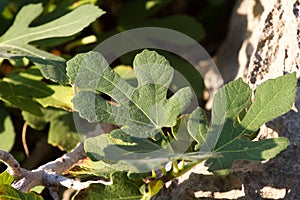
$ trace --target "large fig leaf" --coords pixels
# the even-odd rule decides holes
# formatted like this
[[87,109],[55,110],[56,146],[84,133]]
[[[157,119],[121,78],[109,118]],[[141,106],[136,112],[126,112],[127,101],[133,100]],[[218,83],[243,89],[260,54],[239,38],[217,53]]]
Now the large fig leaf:
[[[192,95],[191,89],[187,87],[179,90],[167,100],[167,92],[173,76],[174,71],[165,58],[153,51],[145,50],[136,56],[133,63],[138,83],[137,88],[133,87],[112,70],[102,55],[96,52],[91,52],[84,54],[80,54],[67,62],[67,74],[70,78],[71,83],[79,88],[80,91],[74,96],[73,100],[74,108],[79,112],[81,117],[87,119],[91,122],[102,122],[116,124],[123,127],[123,131],[133,136],[140,137],[146,137],[153,136],[159,132],[162,127],[171,127],[175,125],[178,117],[190,103]],[[114,103],[110,104],[99,95],[99,91],[111,97]]]
[[[253,160],[260,161],[272,158],[287,147],[289,143],[286,138],[276,138],[257,141],[251,141],[248,136],[259,129],[261,125],[289,111],[293,104],[296,93],[297,80],[294,73],[286,75],[273,80],[268,80],[257,87],[254,97],[254,101],[251,105],[251,97],[250,88],[240,79],[230,83],[220,90],[216,95],[214,99],[212,121],[210,128],[206,129],[207,124],[201,125],[198,122],[204,122],[203,111],[198,108],[192,114],[188,123],[188,130],[192,137],[201,145],[200,150],[210,152],[217,152],[221,157],[210,158],[206,161],[210,165],[209,170],[223,174],[227,172],[231,168],[232,164],[235,160]],[[241,115],[250,104],[250,107],[244,116]]]

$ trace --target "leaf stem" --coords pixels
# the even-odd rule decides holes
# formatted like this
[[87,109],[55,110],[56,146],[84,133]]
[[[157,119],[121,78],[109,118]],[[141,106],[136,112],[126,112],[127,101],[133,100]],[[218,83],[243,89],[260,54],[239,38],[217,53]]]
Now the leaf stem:
[[26,157],[28,158],[29,156],[29,151],[28,146],[26,140],[26,133],[28,125],[28,124],[25,120],[25,122],[22,129],[22,142]]

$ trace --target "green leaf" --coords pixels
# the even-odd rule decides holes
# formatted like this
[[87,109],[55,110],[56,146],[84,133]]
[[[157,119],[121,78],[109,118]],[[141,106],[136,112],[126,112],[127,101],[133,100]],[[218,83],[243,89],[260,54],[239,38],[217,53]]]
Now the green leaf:
[[0,176],[0,185],[4,185],[4,184],[8,185],[12,184],[13,180],[14,182],[14,177],[10,175],[9,175],[7,171],[5,171],[1,173]]
[[17,72],[13,72],[8,75],[0,82],[0,88],[3,88],[0,91],[0,98],[5,101],[21,109],[41,117],[41,107],[39,103],[44,107],[49,107],[49,106],[71,110],[72,110],[72,105],[71,100],[73,96],[73,91],[71,87],[60,86],[56,85],[48,85],[42,81],[42,77],[38,69],[34,68],[29,69],[18,73]]
[[198,147],[197,148],[202,145],[206,142],[206,138],[205,140],[207,134],[208,124],[205,112],[206,111],[199,107],[192,112],[192,113],[189,120],[188,121],[187,127],[188,131],[194,140],[198,143]]
[[[0,145],[0,149],[9,152],[12,148],[15,142],[15,133],[13,124],[9,116],[6,116],[5,120],[4,121],[4,129],[6,129],[2,132],[0,132],[0,141],[1,141]],[[1,112],[0,116],[2,114]]]
[[31,187],[30,192],[34,192],[38,194],[41,194],[45,188],[45,186],[36,186],[32,188]]
[[48,85],[48,86],[53,92],[53,94],[42,98],[36,98],[35,100],[39,103],[45,108],[47,107],[51,107],[60,108],[68,110],[73,110],[73,105],[71,101],[74,95],[73,89],[70,87],[63,86],[57,85]]
[[237,136],[233,134],[234,127],[233,125],[237,123],[237,117],[239,114],[241,112],[249,106],[251,102],[251,91],[248,85],[243,82],[241,78],[236,80],[236,81],[229,83],[224,87],[220,89],[214,97],[212,114],[211,127],[208,131],[206,142],[208,150],[215,149],[221,143],[225,143],[232,140]]
[[88,158],[87,158],[83,160],[82,160],[74,165],[73,164],[72,168],[67,171],[67,173],[79,178],[85,178],[97,176],[97,177],[101,176],[102,177],[109,178],[111,173],[116,172],[116,170],[111,167],[111,165],[106,163],[102,161],[96,161],[98,162],[92,161]]
[[261,126],[265,123],[279,116],[284,114],[290,110],[295,100],[296,95],[297,81],[295,77],[295,73],[291,73],[293,74],[286,75],[275,79],[271,79],[259,85],[255,91],[254,99],[254,103],[253,103],[240,124],[239,128],[242,129],[242,134],[248,134],[253,132],[257,130]]
[[[218,143],[226,143],[227,141],[231,141],[234,137],[232,134],[232,130],[234,129],[233,124],[236,123],[238,114],[250,105],[251,91],[248,85],[241,80],[243,79],[237,79],[237,80],[226,85],[217,92],[214,97],[211,124],[210,128],[206,132],[205,128],[206,124],[199,125],[197,122],[205,122],[204,117],[204,111],[199,110],[200,108],[196,109],[191,116],[191,118],[188,123],[188,127],[190,135],[197,141],[199,145],[202,145],[200,149],[205,152],[211,152],[215,148]],[[205,137],[205,142],[201,138]]]
[[289,144],[288,138],[276,138],[268,139],[257,141],[251,141],[247,138],[242,138],[240,139],[236,139],[217,151],[217,152],[221,154],[221,157],[208,159],[207,163],[210,165],[209,170],[220,175],[225,175],[230,171],[232,164],[235,160],[247,160],[260,161],[267,160],[276,156],[280,152],[285,149],[286,149]]
[[116,172],[111,175],[111,179],[114,183],[111,185],[93,184],[92,183],[88,189],[82,190],[73,197],[74,200],[112,200],[123,199],[134,200],[141,199],[143,195],[141,194],[140,189],[139,189],[143,182],[135,180],[131,180],[127,177],[126,173],[120,172]]
[[[191,88],[183,88],[178,91],[171,97],[167,100],[167,92],[173,76],[173,69],[165,58],[152,51],[146,50],[136,56],[134,62],[134,68],[138,82],[138,87],[135,88],[130,85],[116,73],[111,69],[101,54],[94,52],[78,55],[67,63],[67,73],[70,78],[72,84],[80,88],[80,92],[76,93],[73,99],[74,108],[78,111],[83,118],[87,119],[91,122],[102,122],[116,124],[124,127],[123,131],[134,136],[145,137],[153,136],[160,131],[161,127],[170,127],[174,126],[178,115],[182,113],[189,104],[192,96]],[[95,92],[103,92],[117,102],[118,106],[113,106],[108,103],[99,95]]]
[[62,111],[56,113],[52,115],[52,118],[50,122],[50,126],[48,136],[48,143],[54,146],[58,146],[61,150],[68,151],[72,150],[77,144],[77,143],[81,141],[81,138],[80,138],[74,123],[73,114],[73,113]]
[[8,113],[5,109],[0,107],[0,145],[0,149],[8,152],[11,150],[15,142],[15,133],[13,124]]
[[[86,139],[84,145],[86,154],[94,161],[103,161],[108,164],[117,171],[128,171],[131,173],[146,173],[151,172],[152,169],[163,168],[170,161],[178,159],[183,159],[187,161],[202,161],[208,158],[217,156],[215,154],[207,153],[203,154],[199,152],[183,153],[189,147],[185,144],[181,144],[184,142],[190,144],[189,138],[186,138],[182,136],[177,136],[176,140],[175,140],[163,148],[159,145],[153,142],[148,139],[135,137],[128,135],[120,129],[116,129],[109,134],[102,135]],[[102,163],[98,169],[98,165],[94,165],[95,169],[99,170],[104,167]],[[186,147],[182,150],[182,146]]]
[[[176,91],[180,88],[187,87],[192,87],[193,90],[198,99],[202,98],[204,89],[205,89],[203,78],[199,72],[192,64],[188,62],[184,59],[167,51],[161,50],[156,49],[156,50],[159,54],[164,56],[167,60],[169,60],[171,65],[175,70],[173,81],[169,87],[172,91]],[[136,51],[132,51],[120,57],[121,62],[125,64],[131,64],[131,63],[138,51],[137,49]]]
[[[0,99],[12,105],[17,107],[22,110],[29,112],[35,115],[40,116],[42,115],[41,108],[41,107],[37,102],[33,100],[33,96],[36,91],[34,91],[21,84],[14,84],[10,79],[6,78],[2,79],[4,80],[0,80]],[[31,92],[32,90],[33,94]]]
[[31,42],[49,38],[70,36],[80,31],[87,26],[97,18],[105,13],[100,9],[92,5],[84,5],[65,15],[55,20],[45,24],[33,27],[29,27],[31,22],[43,12],[42,4],[30,4],[22,8],[18,14],[13,24],[10,28],[0,39],[0,56],[6,58],[15,58],[26,57],[40,67],[43,76],[54,81],[64,84],[67,82],[65,67],[65,60],[62,58],[40,50],[28,44]]
[[[46,85],[48,84],[41,82],[35,74],[30,74],[30,72],[24,73],[18,73],[14,72],[11,73],[0,81],[0,96],[1,99],[21,109],[31,113],[38,116],[41,116],[41,106],[33,98],[44,98],[53,95],[53,90]],[[36,71],[30,71],[34,73]]]
[[80,140],[80,138],[74,123],[73,113],[62,110],[49,108],[47,109],[42,109],[42,116],[40,117],[35,116],[27,112],[23,111],[22,114],[24,119],[30,127],[40,130],[44,128],[47,123],[50,123],[49,131],[48,136],[48,143],[54,146],[56,146],[65,151],[69,151],[73,149]]
[[39,195],[36,194],[32,192],[24,193],[19,191],[8,185],[2,184],[0,184],[0,199],[12,199],[29,200],[43,200],[43,198]]
[[88,156],[94,160],[98,161],[101,160],[107,163],[110,163],[112,168],[116,170],[124,171],[139,172],[148,172],[155,168],[155,167],[162,166],[162,162],[163,163],[169,162],[168,151],[153,143],[146,139],[140,138],[131,137],[121,130],[117,129],[108,134],[86,139],[85,142],[85,150]]
[[239,121],[239,115],[249,106],[251,97],[250,88],[240,79],[230,83],[224,87],[220,89],[214,98],[212,122],[210,127],[207,132],[204,142],[199,139],[203,138],[205,132],[200,125],[195,124],[193,120],[200,121],[203,117],[198,110],[194,111],[188,123],[191,136],[200,144],[202,143],[200,150],[217,152],[221,157],[209,158],[206,162],[210,165],[209,170],[222,174],[227,174],[235,160],[250,160],[261,161],[275,157],[279,152],[283,150],[288,146],[289,142],[286,138],[276,138],[258,141],[251,141],[246,136],[258,130],[261,125],[289,111],[293,104],[295,98],[297,85],[297,80],[294,73],[286,75],[273,80],[269,80],[258,86],[255,92],[254,100],[245,116]]

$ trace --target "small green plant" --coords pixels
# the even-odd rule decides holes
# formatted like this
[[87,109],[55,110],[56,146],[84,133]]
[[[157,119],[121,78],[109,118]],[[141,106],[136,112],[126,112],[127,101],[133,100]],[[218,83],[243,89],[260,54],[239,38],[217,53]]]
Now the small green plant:
[[[153,178],[144,194],[144,199],[150,198],[163,186],[162,182],[171,180],[179,176],[198,163],[206,160],[210,171],[223,175],[229,173],[234,160],[251,160],[260,161],[272,158],[287,147],[289,143],[286,138],[277,138],[255,141],[251,140],[261,125],[287,112],[291,107],[294,101],[296,88],[296,82],[295,73],[286,75],[273,80],[268,80],[257,87],[254,96],[254,100],[251,104],[251,91],[248,85],[239,79],[228,84],[219,90],[214,99],[211,124],[208,125],[204,110],[198,107],[189,115],[181,115],[185,108],[189,105],[192,95],[189,87],[180,89],[172,96],[167,99],[167,91],[172,79],[173,70],[166,59],[153,51],[145,50],[136,56],[133,62],[133,66],[138,83],[138,87],[133,87],[109,67],[104,58],[98,52],[91,52],[77,55],[67,63],[67,71],[71,84],[78,89],[73,99],[74,108],[79,112],[80,116],[92,122],[102,122],[114,124],[122,128],[114,130],[111,133],[85,139],[85,151],[92,160],[97,161],[93,165],[93,170],[100,171],[105,167],[109,167],[114,175],[118,171],[128,172],[128,176],[120,176],[129,181],[136,182],[128,185],[134,193],[118,193],[119,197],[129,198],[131,194],[133,200],[139,192],[138,188],[145,184],[141,180]],[[108,195],[105,187],[118,187],[120,175],[114,176],[116,185],[102,187],[98,191],[99,196]],[[117,105],[110,105],[100,94],[106,94],[116,101]],[[155,178],[155,169],[161,169],[161,174],[159,178]],[[169,162],[173,165],[168,168],[162,164]],[[111,194],[104,199],[113,199],[115,194]],[[164,132],[162,128],[170,128],[171,132]],[[88,191],[81,191],[84,195]]]

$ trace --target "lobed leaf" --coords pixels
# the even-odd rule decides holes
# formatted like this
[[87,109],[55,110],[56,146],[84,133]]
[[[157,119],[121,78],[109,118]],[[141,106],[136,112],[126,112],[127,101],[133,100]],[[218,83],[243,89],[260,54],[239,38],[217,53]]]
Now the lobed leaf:
[[[287,147],[289,143],[286,138],[276,138],[258,141],[251,141],[246,136],[258,130],[261,125],[289,111],[293,104],[296,93],[297,80],[294,73],[286,75],[273,80],[268,80],[257,87],[254,97],[254,102],[250,105],[250,89],[241,79],[235,81],[230,83],[223,88],[215,95],[214,102],[211,127],[207,131],[205,139],[203,139],[205,135],[205,129],[195,121],[203,120],[203,116],[199,113],[199,109],[195,110],[188,123],[189,132],[201,146],[200,150],[209,152],[210,151],[218,153],[221,157],[209,158],[206,162],[210,165],[209,170],[222,174],[226,174],[235,160],[253,160],[260,161],[272,158]],[[239,114],[245,110],[249,105],[250,107],[248,111],[242,119],[238,121]]]
[[38,49],[30,45],[31,42],[49,38],[70,36],[80,31],[92,22],[98,17],[104,14],[105,12],[93,5],[84,5],[57,19],[45,24],[33,27],[29,27],[31,22],[43,12],[42,4],[30,4],[22,8],[17,15],[13,24],[7,31],[7,32],[0,37],[0,57],[5,58],[13,58],[17,59],[21,57],[26,57],[31,61],[38,65],[44,77],[63,84],[67,84],[67,79],[65,67],[65,60],[62,58]]
[[276,156],[280,152],[285,149],[286,149],[289,144],[288,138],[276,138],[268,139],[257,141],[251,141],[247,138],[236,139],[232,141],[222,148],[217,150],[216,151],[222,155],[216,158],[209,158],[206,163],[210,165],[209,170],[224,176],[226,174],[230,171],[232,165],[235,160],[247,160],[260,161],[267,160]]
[[238,130],[241,131],[242,128],[242,134],[248,134],[257,130],[261,126],[271,120],[279,116],[284,114],[290,110],[295,100],[296,95],[297,81],[295,77],[295,72],[275,79],[271,79],[259,85],[255,91],[254,101],[250,108],[241,122]]
[[[74,108],[79,112],[81,117],[87,119],[91,122],[102,122],[114,124],[124,127],[123,131],[137,137],[146,137],[153,136],[159,132],[162,127],[171,127],[175,125],[177,117],[189,105],[192,95],[190,88],[183,88],[178,91],[171,97],[167,100],[167,92],[173,76],[173,69],[165,58],[152,51],[146,50],[137,55],[134,61],[134,68],[137,78],[138,84],[137,88],[133,87],[112,70],[101,54],[94,52],[79,55],[67,62],[67,73],[72,84],[80,88],[80,92],[76,93],[73,99]],[[110,104],[101,97],[98,92],[104,93],[112,98],[112,101],[116,101],[116,106]]]
[[242,81],[241,78],[233,82],[229,83],[219,90],[214,97],[212,114],[211,127],[208,131],[207,144],[209,149],[203,149],[206,150],[210,150],[214,149],[221,143],[226,143],[237,137],[233,134],[234,126],[237,122],[237,116],[249,106],[251,102],[251,91],[248,85]]

